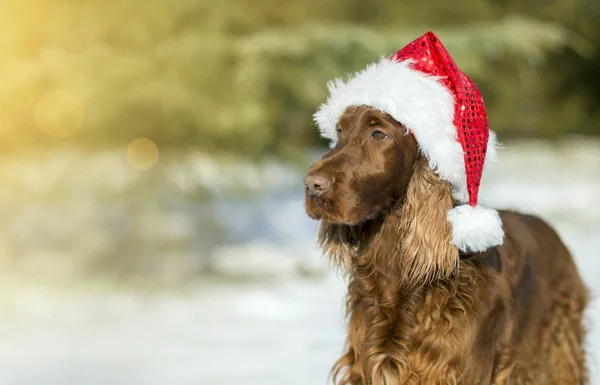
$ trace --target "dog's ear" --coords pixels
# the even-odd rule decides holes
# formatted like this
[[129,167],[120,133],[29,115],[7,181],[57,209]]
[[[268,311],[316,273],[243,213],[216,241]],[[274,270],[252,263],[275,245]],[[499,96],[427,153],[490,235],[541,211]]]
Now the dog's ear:
[[406,279],[405,284],[412,285],[425,284],[433,280],[448,278],[458,271],[459,264],[459,253],[457,247],[451,243],[452,235],[451,225],[447,219],[447,213],[453,206],[450,184],[442,180],[433,172],[425,158],[421,157],[415,163],[414,169],[400,213],[400,249],[402,278]]

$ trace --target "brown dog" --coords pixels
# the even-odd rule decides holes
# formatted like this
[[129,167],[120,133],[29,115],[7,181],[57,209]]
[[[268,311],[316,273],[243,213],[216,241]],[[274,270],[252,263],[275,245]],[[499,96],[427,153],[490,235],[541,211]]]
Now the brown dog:
[[349,320],[346,350],[333,368],[334,383],[346,385],[463,384],[513,384],[570,385],[586,383],[582,316],[589,297],[569,252],[554,230],[540,218],[511,212],[500,212],[505,235],[503,244],[478,253],[461,253],[451,242],[451,224],[445,219],[455,203],[449,184],[434,173],[420,152],[413,136],[389,115],[373,108],[353,106],[347,109],[339,120],[337,144],[311,167],[305,179],[307,214],[314,219],[321,220],[319,238],[321,247],[349,276],[347,307]]

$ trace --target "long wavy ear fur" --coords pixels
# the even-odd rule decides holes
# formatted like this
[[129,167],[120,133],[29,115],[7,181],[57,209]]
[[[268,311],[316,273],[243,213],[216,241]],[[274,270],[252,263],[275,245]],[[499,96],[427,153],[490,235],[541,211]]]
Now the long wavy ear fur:
[[416,163],[407,191],[404,203],[402,204],[400,218],[400,267],[405,284],[410,285],[426,284],[434,280],[448,278],[457,272],[459,265],[459,253],[457,247],[452,244],[452,228],[447,219],[447,213],[453,206],[450,184],[440,179],[429,166],[425,158],[420,158]]

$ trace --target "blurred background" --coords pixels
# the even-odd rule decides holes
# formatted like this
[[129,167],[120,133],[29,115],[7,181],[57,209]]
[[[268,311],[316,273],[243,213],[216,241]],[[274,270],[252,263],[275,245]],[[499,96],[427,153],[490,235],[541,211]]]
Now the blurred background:
[[[326,96],[326,81],[363,68],[383,55],[389,55],[428,30],[436,31],[460,67],[478,83],[486,101],[491,125],[505,146],[483,182],[481,200],[489,205],[538,214],[554,225],[570,248],[594,296],[600,291],[600,207],[600,3],[596,0],[423,0],[416,2],[388,0],[152,0],[0,0],[0,385],[182,384],[225,385],[326,385],[329,369],[341,351],[344,338],[343,299],[346,284],[315,248],[317,225],[304,214],[302,176],[311,162],[326,151],[327,143],[320,140],[310,116]],[[595,299],[588,313],[588,353],[593,384],[600,384],[600,305]]]

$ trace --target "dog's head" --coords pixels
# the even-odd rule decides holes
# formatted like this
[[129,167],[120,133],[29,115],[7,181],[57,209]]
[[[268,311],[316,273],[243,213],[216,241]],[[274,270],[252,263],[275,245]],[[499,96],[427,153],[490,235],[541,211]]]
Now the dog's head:
[[[354,255],[361,246],[377,248],[372,263],[400,267],[405,280],[412,284],[425,282],[435,278],[447,277],[455,271],[459,261],[458,250],[451,242],[452,232],[446,213],[453,207],[451,186],[432,171],[426,159],[421,155],[416,141],[404,126],[385,113],[373,108],[362,106],[352,106],[345,111],[338,123],[336,145],[310,167],[305,179],[305,202],[307,213],[311,218],[321,220],[320,242],[327,254],[342,265],[349,265]],[[369,239],[375,231],[378,235]]]
[[387,114],[369,107],[349,107],[338,122],[336,146],[311,166],[305,178],[305,199],[307,214],[314,219],[321,219],[326,222],[353,225],[372,219],[391,207],[405,195],[418,154],[417,144],[412,135],[407,135],[407,130]]

